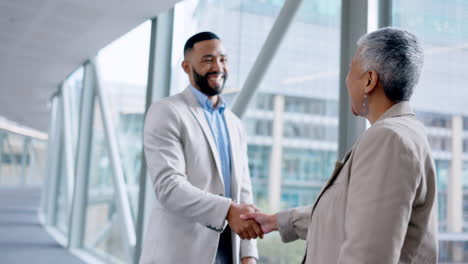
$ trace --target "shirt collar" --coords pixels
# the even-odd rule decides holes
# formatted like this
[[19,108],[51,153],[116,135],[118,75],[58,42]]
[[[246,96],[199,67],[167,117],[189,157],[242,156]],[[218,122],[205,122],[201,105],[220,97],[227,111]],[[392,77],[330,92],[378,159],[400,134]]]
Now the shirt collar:
[[224,101],[221,96],[217,96],[219,101],[215,108],[212,107],[213,103],[207,96],[197,89],[191,85],[189,86],[192,92],[195,96],[200,105],[203,109],[213,112],[211,111],[217,110],[221,113],[223,113],[227,104]]

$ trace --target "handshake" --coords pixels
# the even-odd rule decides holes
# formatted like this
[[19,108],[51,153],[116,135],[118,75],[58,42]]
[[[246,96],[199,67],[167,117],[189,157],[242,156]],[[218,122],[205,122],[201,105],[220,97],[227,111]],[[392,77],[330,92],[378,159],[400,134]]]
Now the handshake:
[[260,212],[260,210],[253,205],[247,204],[239,204],[232,202],[231,204],[226,218],[231,229],[233,231],[239,235],[241,239],[250,239],[263,238],[263,235],[269,233],[273,231],[278,230],[276,214],[272,215],[268,215]]

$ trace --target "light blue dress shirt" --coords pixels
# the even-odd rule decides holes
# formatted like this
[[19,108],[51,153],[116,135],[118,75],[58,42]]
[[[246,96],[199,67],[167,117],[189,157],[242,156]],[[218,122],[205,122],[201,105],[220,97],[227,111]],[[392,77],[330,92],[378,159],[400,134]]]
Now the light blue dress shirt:
[[207,96],[197,89],[191,85],[190,86],[191,90],[204,111],[206,119],[209,125],[214,138],[216,142],[217,147],[221,164],[222,178],[223,176],[225,191],[225,196],[231,198],[231,165],[230,144],[228,131],[224,115],[224,112],[226,105],[222,98],[219,95],[219,101],[215,108],[213,108],[213,102],[209,100]]

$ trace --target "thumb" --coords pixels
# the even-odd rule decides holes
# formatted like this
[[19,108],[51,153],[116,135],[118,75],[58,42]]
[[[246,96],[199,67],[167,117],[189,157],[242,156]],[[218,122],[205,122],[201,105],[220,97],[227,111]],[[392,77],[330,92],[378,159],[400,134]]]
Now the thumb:
[[253,219],[257,216],[256,215],[255,213],[249,213],[247,214],[242,214],[240,215],[240,219],[244,220]]

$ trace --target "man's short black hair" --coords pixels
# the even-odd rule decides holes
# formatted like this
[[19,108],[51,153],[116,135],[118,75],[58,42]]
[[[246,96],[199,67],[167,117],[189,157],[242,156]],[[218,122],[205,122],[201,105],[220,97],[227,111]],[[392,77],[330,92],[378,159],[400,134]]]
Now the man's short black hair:
[[188,39],[184,46],[184,56],[186,56],[188,52],[192,49],[195,44],[202,41],[214,39],[220,39],[217,35],[211,32],[201,32],[194,35]]

